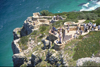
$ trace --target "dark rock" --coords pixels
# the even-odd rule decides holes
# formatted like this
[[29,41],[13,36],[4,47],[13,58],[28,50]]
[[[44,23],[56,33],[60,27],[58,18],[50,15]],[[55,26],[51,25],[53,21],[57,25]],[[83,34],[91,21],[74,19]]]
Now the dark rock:
[[25,55],[22,53],[17,53],[19,54],[15,54],[12,56],[13,60],[14,67],[19,67],[23,64],[24,64],[25,59]]
[[21,48],[20,50],[18,42],[20,39],[17,39],[13,41],[11,45],[13,53],[13,54],[20,53],[21,52]]
[[20,38],[20,32],[21,28],[15,28],[13,31],[14,40]]
[[43,60],[37,55],[40,55],[36,53],[36,51],[33,53],[32,54],[31,62],[32,66],[34,66],[41,62]]

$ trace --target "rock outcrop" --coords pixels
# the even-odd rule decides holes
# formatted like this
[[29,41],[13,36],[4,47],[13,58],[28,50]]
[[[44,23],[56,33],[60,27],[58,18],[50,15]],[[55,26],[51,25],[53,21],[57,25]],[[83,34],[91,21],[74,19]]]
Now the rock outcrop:
[[14,40],[20,38],[20,32],[21,28],[15,28],[13,31]]
[[42,61],[42,60],[38,53],[36,53],[36,51],[32,53],[31,62],[32,66],[34,66]]
[[23,64],[26,59],[24,54],[21,52],[22,53],[15,54],[12,56],[13,60],[14,67],[19,67]]
[[31,33],[33,31],[31,30],[35,28],[34,27],[30,21],[29,17],[28,19],[24,21],[23,27],[21,31],[21,37],[24,36],[25,36]]
[[20,53],[22,51],[19,46],[18,41],[21,39],[17,39],[13,41],[11,47],[12,45],[12,48],[13,54]]
[[48,40],[43,39],[40,41],[42,41],[44,45],[44,50],[47,46],[49,49],[52,44],[52,42]]
[[85,57],[87,58],[82,58],[77,60],[76,66],[82,66],[84,62],[88,61],[92,62],[91,61],[97,62],[95,63],[100,63],[100,57],[91,57],[93,58]]

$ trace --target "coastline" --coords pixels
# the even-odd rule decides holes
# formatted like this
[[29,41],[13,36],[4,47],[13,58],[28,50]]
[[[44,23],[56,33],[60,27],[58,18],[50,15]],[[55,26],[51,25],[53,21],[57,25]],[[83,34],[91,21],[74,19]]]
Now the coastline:
[[[1,52],[0,50],[1,55],[0,58],[2,58],[0,61],[0,65],[3,66],[10,66],[10,65],[12,66],[13,65],[12,58],[13,53],[12,55],[12,53],[11,46],[10,46],[13,39],[13,37],[12,30],[17,27],[22,27],[23,23],[23,22],[27,17],[32,15],[33,12],[37,12],[42,10],[45,9],[49,10],[50,12],[59,13],[58,11],[61,11],[60,8],[61,8],[56,2],[57,7],[60,7],[55,10],[54,8],[56,8],[56,6],[54,7],[55,6],[49,6],[51,5],[50,3],[52,3],[52,5],[54,4],[55,5],[53,2],[49,2],[49,4],[47,2],[44,2],[48,4],[45,4],[47,5],[41,6],[42,3],[40,3],[42,1],[39,1],[39,3],[39,4],[34,5],[36,4],[34,3],[38,3],[36,0],[36,2],[33,0],[32,2],[28,2],[24,0],[22,1],[18,1],[20,2],[12,1],[11,4],[9,0],[9,2],[6,1],[2,2],[4,1],[0,2],[0,3],[4,3],[0,5],[2,6],[1,7],[0,10],[1,8],[0,14],[1,18],[0,20],[3,22],[0,22],[1,26],[0,24],[0,33],[1,37],[0,35],[1,42],[0,40],[1,48]],[[80,5],[80,8],[78,7],[75,9],[72,8],[71,10],[70,9],[71,8],[65,10],[65,8],[68,8],[66,7],[69,5],[66,3],[67,2],[63,3],[64,6],[66,4],[67,4],[67,6],[64,7],[63,5],[62,11],[62,13],[63,12],[67,11],[70,10],[69,11],[80,10],[81,7]],[[4,49],[8,49],[9,50],[4,50]],[[7,61],[8,61],[8,63],[4,62]],[[24,4],[24,8],[23,6]],[[30,8],[27,8],[28,7]]]
[[[57,16],[56,17],[59,15],[62,15],[60,16],[59,17],[60,20],[53,20],[53,15],[56,15],[56,14],[50,13],[47,11],[43,10],[44,12],[44,14],[41,10],[41,14],[45,16],[41,16],[39,12],[35,13],[33,13],[33,16],[29,17],[25,20],[22,28],[17,28],[13,31],[14,35],[14,40],[12,44],[12,46],[13,54],[14,54],[12,58],[13,58],[14,66],[25,66],[23,65],[30,66],[35,66],[39,64],[41,61],[42,63],[42,59],[44,61],[43,55],[41,55],[41,52],[42,52],[45,50],[42,50],[41,50],[41,46],[45,43],[44,42],[48,44],[45,45],[49,45],[47,46],[53,45],[51,44],[54,43],[54,47],[53,52],[54,50],[53,54],[56,54],[54,53],[58,54],[57,53],[57,51],[61,50],[64,51],[61,49],[65,47],[63,46],[61,46],[67,43],[65,42],[61,44],[57,44],[55,43],[57,38],[56,36],[51,34],[50,32],[49,34],[49,38],[51,41],[46,40],[48,39],[46,38],[45,38],[48,34],[47,33],[50,28],[47,27],[51,26],[50,23],[53,23],[51,24],[55,23],[60,22],[60,23],[62,26],[63,22],[67,22],[68,20],[65,19],[70,18],[73,22],[73,16],[72,18],[71,14],[76,13],[78,12],[69,12],[61,13],[57,13]],[[57,58],[52,61],[52,60],[50,61],[51,58],[46,56],[46,53],[48,49],[48,47],[45,51],[45,53],[44,53],[45,55],[44,55],[49,63],[52,64],[52,62],[57,60]],[[93,20],[94,19],[96,18],[92,17],[94,18],[87,17],[86,20],[80,20],[80,22],[82,23],[76,23],[78,24],[82,24],[81,26],[83,26],[83,21],[84,22],[89,19],[89,18]],[[68,67],[68,63],[65,59],[64,61],[59,61],[63,66],[63,62],[65,66],[67,65]],[[81,14],[79,15],[80,17],[79,16],[78,21],[79,19],[83,19],[84,17],[82,16],[80,16]],[[34,51],[34,47],[36,46],[38,47],[38,51],[36,48]],[[40,33],[37,31],[39,29],[40,32],[41,30],[42,28],[42,32]],[[64,18],[62,17],[64,13],[65,14],[66,14]],[[55,57],[59,57],[56,55],[52,55]],[[44,31],[43,33],[43,29],[47,31],[47,32]],[[40,37],[44,38],[41,40],[41,39],[42,38],[38,39]],[[97,11],[99,11],[100,8],[99,7]],[[87,13],[90,13],[92,16],[91,12],[91,11]],[[55,25],[58,26],[55,28],[60,27],[59,25],[57,25],[59,26]],[[84,12],[87,16],[88,14]],[[41,41],[44,43],[42,44]],[[50,44],[50,45],[48,43],[49,42],[50,42]],[[43,49],[45,48],[45,46],[44,44],[44,48]],[[98,18],[97,16],[96,20]],[[36,34],[37,32],[39,33],[37,34]],[[62,56],[64,54],[63,52]],[[74,64],[76,62],[75,60]],[[73,28],[75,25],[72,27]],[[31,55],[31,60],[30,58]],[[95,9],[94,11],[96,11]],[[95,15],[94,13],[93,15]],[[79,18],[81,17],[83,18]],[[67,42],[69,42],[68,40]],[[91,59],[93,59],[92,57]],[[17,63],[16,61],[17,59]],[[48,13],[45,13],[46,12]],[[34,23],[36,24],[33,24]],[[75,28],[76,30],[76,27]],[[19,41],[16,41],[17,40]],[[33,53],[30,53],[31,52]],[[38,60],[35,60],[36,59]],[[46,61],[45,62],[46,64]]]

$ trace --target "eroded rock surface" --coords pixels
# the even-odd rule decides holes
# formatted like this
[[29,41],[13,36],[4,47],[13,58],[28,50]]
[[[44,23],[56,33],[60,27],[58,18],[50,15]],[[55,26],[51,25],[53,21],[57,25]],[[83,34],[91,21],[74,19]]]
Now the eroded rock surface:
[[25,59],[25,55],[21,52],[22,53],[15,54],[12,56],[13,60],[13,63],[15,67],[20,67],[20,65],[22,65],[24,63]]

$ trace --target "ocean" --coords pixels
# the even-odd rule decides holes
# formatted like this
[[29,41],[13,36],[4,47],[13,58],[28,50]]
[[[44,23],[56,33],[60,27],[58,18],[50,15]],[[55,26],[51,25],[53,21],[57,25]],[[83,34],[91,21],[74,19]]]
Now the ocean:
[[98,0],[0,0],[0,66],[13,66],[12,55],[13,55],[11,47],[11,44],[13,40],[13,32],[14,28],[18,27],[22,27],[24,22],[24,19],[25,21],[27,17],[32,16],[34,12],[40,12],[42,10],[48,10],[53,13],[67,12],[76,11],[90,11],[96,9],[98,7],[100,7],[100,1]]

